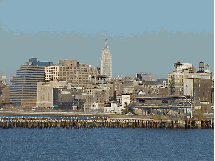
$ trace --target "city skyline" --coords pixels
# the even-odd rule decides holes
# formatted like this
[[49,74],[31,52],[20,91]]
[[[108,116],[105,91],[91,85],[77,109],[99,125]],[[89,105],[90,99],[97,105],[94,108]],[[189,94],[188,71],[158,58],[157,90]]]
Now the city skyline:
[[[196,0],[137,0],[133,1],[127,0],[96,0],[92,1],[84,0],[80,1],[70,0],[30,0],[0,0],[0,120],[2,160],[144,160],[212,160],[214,156],[214,18],[214,1]],[[103,65],[108,70],[103,70]]]
[[[172,71],[172,63],[175,62],[193,63],[194,67],[198,68],[198,63],[202,61],[209,65],[213,74],[214,70],[213,53],[213,35],[213,1],[177,1],[173,2],[167,1],[164,2],[156,1],[155,5],[147,1],[138,1],[135,3],[130,3],[126,0],[124,3],[118,2],[114,5],[110,3],[100,2],[93,4],[89,4],[85,1],[86,6],[92,7],[94,9],[79,7],[80,3],[67,1],[60,3],[54,0],[50,8],[48,0],[42,7],[37,1],[27,2],[14,2],[12,6],[6,1],[1,1],[0,4],[0,35],[1,33],[0,41],[2,45],[0,51],[4,57],[0,62],[0,75],[10,76],[15,75],[15,71],[26,61],[31,57],[36,57],[40,60],[44,60],[53,62],[57,64],[59,60],[74,60],[94,66],[100,66],[100,55],[104,40],[108,39],[112,56],[112,61],[113,77],[120,75],[135,75],[136,72],[146,72],[165,77]],[[108,7],[113,9],[112,13],[96,14],[103,11],[101,9],[104,4]],[[39,13],[29,6],[33,6],[40,8],[41,12]],[[76,9],[69,10],[67,7],[77,5]],[[106,19],[108,23],[100,23],[100,20]],[[84,11],[78,16],[73,16],[80,11]],[[55,12],[56,8],[63,12]],[[87,18],[85,17],[87,12]]]
[[[6,106],[13,104],[18,107],[29,108],[49,108],[72,109],[73,111],[80,110],[86,112],[91,112],[95,111],[102,112],[111,112],[110,107],[114,111],[122,112],[122,108],[124,108],[128,105],[132,106],[131,99],[139,99],[140,102],[145,102],[147,99],[156,101],[156,99],[160,100],[159,106],[163,109],[164,104],[161,103],[169,103],[173,106],[192,106],[187,100],[194,101],[195,109],[199,109],[199,106],[206,111],[213,109],[214,80],[208,66],[201,62],[199,62],[199,69],[194,69],[192,63],[186,63],[174,62],[173,64],[174,68],[172,73],[168,73],[168,80],[153,79],[151,73],[137,73],[135,78],[127,77],[121,77],[110,79],[109,78],[108,74],[104,74],[108,77],[105,77],[99,73],[99,68],[86,64],[82,64],[74,60],[59,60],[59,64],[55,65],[51,62],[39,61],[35,58],[30,58],[28,62],[21,66],[14,77],[10,85],[5,84],[5,78],[1,78],[1,102]],[[178,99],[177,105],[170,98]],[[206,101],[208,105],[206,109],[202,106]],[[136,113],[143,114],[142,112],[137,109]],[[104,50],[108,48],[106,41]],[[144,115],[148,114],[147,109]],[[134,105],[139,108],[138,104]],[[108,106],[108,109],[103,108]]]

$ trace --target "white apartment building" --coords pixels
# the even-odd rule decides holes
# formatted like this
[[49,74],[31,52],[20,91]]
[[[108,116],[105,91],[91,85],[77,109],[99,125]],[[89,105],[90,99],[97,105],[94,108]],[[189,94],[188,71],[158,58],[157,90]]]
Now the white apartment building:
[[45,80],[47,81],[54,80],[58,80],[59,78],[59,66],[47,66],[49,67],[45,67]]

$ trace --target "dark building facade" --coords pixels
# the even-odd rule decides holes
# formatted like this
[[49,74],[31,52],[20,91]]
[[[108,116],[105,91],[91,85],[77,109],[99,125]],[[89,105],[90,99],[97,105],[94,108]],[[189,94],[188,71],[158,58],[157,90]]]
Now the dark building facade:
[[211,95],[212,91],[211,84],[211,79],[196,79],[192,80],[194,81],[194,88],[193,86],[194,92],[194,101],[198,102],[202,101],[206,101],[210,103],[212,103],[212,93]]
[[82,88],[73,88],[69,89],[65,87],[63,88],[53,88],[53,104],[55,109],[61,109],[78,110],[82,110],[84,106],[85,98],[83,98],[81,94],[82,94],[83,90]]

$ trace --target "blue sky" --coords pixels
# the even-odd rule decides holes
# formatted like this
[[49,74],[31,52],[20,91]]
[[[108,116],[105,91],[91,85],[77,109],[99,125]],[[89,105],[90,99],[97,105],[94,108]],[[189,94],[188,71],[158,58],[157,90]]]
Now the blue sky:
[[63,1],[55,0],[36,0],[32,1],[26,0],[22,0],[18,1],[14,0],[15,1],[2,1],[0,8],[0,17],[2,24],[6,24],[5,29],[9,29],[15,31],[17,30],[25,32],[40,31],[48,29],[60,32],[65,30],[68,31],[80,30],[87,33],[102,31],[104,28],[108,33],[117,34],[124,33],[124,34],[155,30],[159,31],[163,25],[166,30],[182,31],[186,32],[193,31],[199,32],[204,31],[209,32],[213,32],[213,0],[204,1],[194,0],[185,1],[181,0],[150,0],[146,1],[142,0],[130,1],[123,0],[115,1],[104,1],[100,0],[86,1],[75,1],[67,0]]
[[[199,61],[203,61],[211,66],[211,70],[213,70],[213,50],[214,18],[214,0],[150,0],[146,1],[144,0],[128,1],[124,0],[114,1],[112,0],[108,1],[96,0],[90,1],[84,0],[80,1],[40,0],[14,0],[10,1],[2,0],[0,6],[0,35],[1,33],[0,41],[2,45],[0,51],[5,56],[4,60],[0,60],[0,68],[2,75],[6,69],[13,74],[19,67],[31,57],[37,57],[41,61],[45,60],[52,61],[57,64],[59,59],[76,59],[82,63],[90,64],[94,66],[100,66],[100,59],[101,51],[104,46],[104,41],[107,37],[110,49],[113,56],[113,73],[118,74],[134,74],[137,72],[151,72],[158,75],[161,73],[165,75],[172,71],[172,65],[174,61],[189,62],[194,64],[197,69]],[[162,60],[163,68],[156,66]],[[7,60],[13,61],[8,65]],[[10,60],[13,56],[16,60]],[[157,56],[160,60],[154,60]],[[50,41],[54,46],[49,45]],[[177,42],[173,44],[170,43]]]

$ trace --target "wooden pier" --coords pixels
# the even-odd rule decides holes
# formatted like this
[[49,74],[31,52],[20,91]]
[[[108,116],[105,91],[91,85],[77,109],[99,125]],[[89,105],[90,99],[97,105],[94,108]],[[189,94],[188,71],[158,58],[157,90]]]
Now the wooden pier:
[[171,129],[214,129],[214,123],[213,119],[207,120],[157,120],[149,119],[125,118],[121,119],[105,117],[88,117],[85,119],[81,119],[76,117],[66,118],[62,118],[51,119],[48,117],[43,117],[39,118],[35,117],[0,117],[0,128],[6,129],[11,128],[30,128],[28,129],[35,128],[66,128],[66,129],[93,128],[140,128]]

